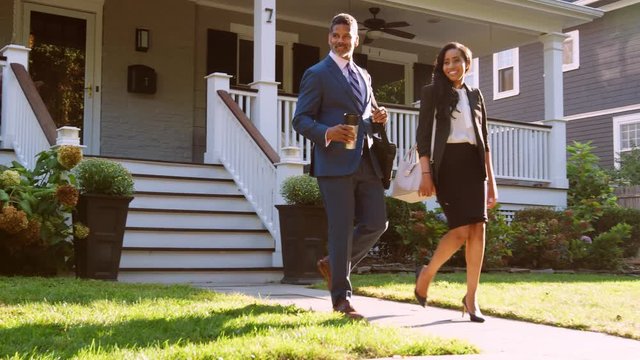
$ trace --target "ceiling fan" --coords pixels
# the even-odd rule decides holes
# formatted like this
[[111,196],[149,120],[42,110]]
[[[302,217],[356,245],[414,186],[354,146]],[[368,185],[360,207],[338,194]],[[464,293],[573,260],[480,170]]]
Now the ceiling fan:
[[376,17],[380,10],[378,7],[372,7],[368,9],[374,17],[370,18],[359,24],[367,31],[365,35],[364,44],[372,43],[370,42],[381,37],[382,33],[386,33],[395,36],[407,39],[412,39],[416,36],[411,33],[396,29],[402,27],[410,26],[410,24],[405,21],[387,22],[383,19]]

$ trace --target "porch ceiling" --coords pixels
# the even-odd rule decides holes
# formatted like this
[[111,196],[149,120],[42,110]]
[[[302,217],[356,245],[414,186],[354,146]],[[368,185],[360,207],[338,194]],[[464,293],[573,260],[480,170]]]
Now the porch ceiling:
[[[539,35],[552,32],[560,32],[564,29],[588,22],[603,15],[603,11],[558,0],[366,0],[324,0],[320,1],[276,0],[278,19],[322,27],[326,27],[331,17],[340,12],[349,12],[360,21],[371,18],[370,7],[381,7],[378,17],[390,21],[406,21],[411,25],[401,29],[416,34],[414,39],[408,40],[384,34],[383,38],[388,41],[403,41],[438,48],[450,41],[458,41],[464,43],[472,48],[475,56],[487,55],[497,51],[537,41]],[[253,13],[254,0],[190,0],[202,5],[217,7],[245,13]]]

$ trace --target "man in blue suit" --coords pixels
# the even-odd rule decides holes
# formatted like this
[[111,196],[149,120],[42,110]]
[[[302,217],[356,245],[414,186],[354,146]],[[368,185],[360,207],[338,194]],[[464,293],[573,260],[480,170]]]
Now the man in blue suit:
[[[372,144],[372,122],[385,124],[387,120],[387,110],[383,107],[372,109],[373,98],[370,75],[352,62],[353,52],[359,42],[357,22],[350,14],[338,14],[332,19],[328,40],[331,51],[327,57],[307,70],[302,78],[299,97],[293,122],[293,128],[314,143],[311,164],[311,175],[317,177],[328,220],[328,243],[329,257],[318,260],[318,269],[328,282],[334,310],[352,318],[363,318],[351,305],[351,292],[350,273],[357,263],[364,258],[386,228],[387,224],[381,170],[373,152],[370,148]],[[358,115],[359,121],[357,132],[343,123],[346,113]],[[344,144],[356,142],[354,148],[350,149]]]

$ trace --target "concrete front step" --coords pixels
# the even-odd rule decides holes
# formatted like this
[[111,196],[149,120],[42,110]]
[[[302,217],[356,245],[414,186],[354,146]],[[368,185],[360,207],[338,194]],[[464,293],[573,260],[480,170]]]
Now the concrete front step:
[[239,285],[260,284],[279,282],[283,277],[282,268],[268,268],[240,269],[209,269],[193,270],[189,269],[181,270],[138,270],[120,269],[118,277],[118,281],[124,282],[159,283],[185,283],[225,285]]
[[153,228],[212,229],[227,229],[260,230],[265,229],[264,225],[256,213],[250,212],[229,212],[207,211],[171,210],[143,209],[134,208],[130,208],[127,219],[126,227]]
[[187,229],[134,229],[130,228],[125,231],[123,247],[143,247],[156,248],[160,247],[193,248],[263,248],[265,249],[274,247],[274,240],[267,230],[241,230],[237,229],[229,230]]
[[243,195],[233,180],[212,178],[208,179],[200,178],[172,177],[166,176],[157,176],[145,174],[134,174],[135,186],[135,191],[150,192],[165,192],[180,193],[203,194],[212,194]]
[[222,195],[200,194],[189,194],[158,192],[136,192],[135,197],[130,206],[134,208],[168,209],[191,210],[228,211],[253,211],[251,204],[241,195]]
[[187,250],[183,249],[178,251],[167,249],[148,250],[144,249],[138,249],[132,250],[127,248],[123,248],[120,264],[120,268],[142,269],[157,268],[161,263],[163,268],[170,269],[202,269],[261,268],[271,267],[272,263],[272,249],[259,250],[255,249],[238,250],[210,249]]
[[156,175],[194,177],[210,179],[212,178],[231,179],[231,176],[221,164],[198,164],[178,163],[155,161],[128,159],[115,159],[129,170],[132,174],[145,174]]

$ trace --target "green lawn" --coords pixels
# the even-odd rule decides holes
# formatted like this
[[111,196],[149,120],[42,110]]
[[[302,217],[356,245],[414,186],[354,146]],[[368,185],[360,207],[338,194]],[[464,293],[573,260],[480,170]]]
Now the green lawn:
[[0,278],[0,358],[17,359],[49,359],[70,358],[93,359],[252,359],[351,359],[385,357],[397,355],[456,354],[475,354],[478,350],[464,342],[424,337],[408,330],[371,325],[363,321],[350,321],[334,313],[314,313],[291,306],[280,306],[239,295],[226,295],[184,286],[143,285],[69,279],[13,278]]
[[[482,275],[478,300],[483,313],[492,316],[524,320],[570,328],[591,330],[640,340],[640,278],[620,275],[568,274],[514,274],[490,273]],[[375,274],[371,275],[354,275],[352,279],[355,293],[363,295],[399,301],[415,302],[413,295],[415,275],[399,274]],[[461,300],[466,290],[464,273],[438,274],[435,281],[431,286],[428,295],[429,305],[447,308],[460,308]]]

